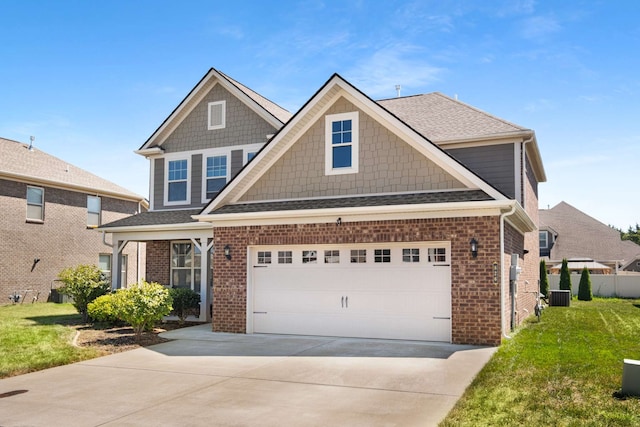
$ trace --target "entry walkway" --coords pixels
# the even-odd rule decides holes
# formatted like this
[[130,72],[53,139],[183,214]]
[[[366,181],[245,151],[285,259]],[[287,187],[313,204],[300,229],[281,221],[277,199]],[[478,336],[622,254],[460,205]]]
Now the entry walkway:
[[383,426],[435,426],[449,411],[474,377],[494,353],[495,349],[434,343],[317,337],[220,334],[210,332],[210,324],[163,333],[164,337],[175,341],[25,375],[0,380],[0,408],[0,426],[133,426],[152,425],[175,426]]

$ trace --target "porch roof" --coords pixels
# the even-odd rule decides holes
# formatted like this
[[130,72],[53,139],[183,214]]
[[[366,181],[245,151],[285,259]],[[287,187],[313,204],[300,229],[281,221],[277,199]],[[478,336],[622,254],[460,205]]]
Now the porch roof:
[[198,214],[201,209],[190,209],[186,210],[149,211],[140,213],[106,224],[101,225],[98,229],[101,230],[108,230],[113,228],[147,226],[162,225],[179,224],[194,223],[199,222],[191,217]]
[[494,200],[482,190],[464,190],[461,191],[431,192],[423,193],[365,196],[343,197],[320,199],[312,199],[242,203],[225,205],[210,214],[224,214],[265,212],[299,210],[382,206],[443,203]]

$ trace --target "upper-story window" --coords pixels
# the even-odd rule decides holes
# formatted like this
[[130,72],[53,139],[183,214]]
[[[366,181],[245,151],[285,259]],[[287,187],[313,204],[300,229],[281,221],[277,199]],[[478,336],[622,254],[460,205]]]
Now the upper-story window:
[[167,163],[167,182],[165,199],[168,204],[174,204],[189,203],[188,180],[189,161],[186,159],[181,159],[179,160],[169,160]]
[[26,219],[33,221],[44,221],[44,188],[28,186],[27,189],[27,208]]
[[227,156],[225,155],[218,156],[206,157],[206,199],[211,199],[223,188],[227,181],[228,175]]
[[357,112],[326,115],[325,130],[325,175],[356,173],[358,172],[359,120],[359,116]]
[[208,130],[212,130],[225,128],[226,118],[226,101],[217,101],[208,103]]
[[244,163],[247,163],[253,159],[256,156],[257,152],[247,152],[246,155],[246,162]]
[[101,211],[101,201],[100,197],[96,196],[92,196],[88,195],[87,198],[87,227],[97,227],[100,225]]
[[548,235],[547,231],[539,231],[539,240],[540,248],[542,249],[546,249],[549,247],[548,242]]

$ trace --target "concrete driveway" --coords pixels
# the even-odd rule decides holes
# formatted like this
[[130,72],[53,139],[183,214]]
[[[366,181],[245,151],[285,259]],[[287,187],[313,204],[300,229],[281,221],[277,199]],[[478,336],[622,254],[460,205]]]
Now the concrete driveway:
[[11,378],[0,380],[0,426],[235,426],[431,426],[442,420],[496,349],[421,342],[291,336],[213,334],[208,324],[164,333],[164,337],[176,340],[167,343]]

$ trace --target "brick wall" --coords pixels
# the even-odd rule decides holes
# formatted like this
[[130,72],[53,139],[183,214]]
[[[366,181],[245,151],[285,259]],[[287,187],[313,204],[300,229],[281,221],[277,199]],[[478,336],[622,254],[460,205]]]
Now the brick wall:
[[[213,331],[240,333],[246,332],[247,276],[247,245],[335,244],[417,241],[450,241],[452,260],[452,342],[460,344],[499,345],[501,341],[500,294],[500,276],[494,282],[494,263],[500,262],[499,217],[460,218],[359,222],[344,222],[339,228],[336,223],[232,227],[223,227],[214,229],[214,290]],[[479,250],[477,258],[471,257],[469,242],[473,236],[479,241]],[[228,261],[223,254],[223,248],[227,243],[233,248],[232,258]],[[516,234],[511,239],[509,250],[516,250],[520,240]]]
[[[103,244],[101,232],[87,228],[87,194],[83,193],[41,186],[44,190],[44,223],[26,222],[26,193],[28,184],[0,179],[0,304],[10,303],[8,296],[15,291],[33,290],[26,295],[28,302],[36,292],[40,292],[39,301],[46,301],[51,287],[59,284],[54,281],[62,269],[80,264],[98,264],[99,254],[112,254],[112,248]],[[102,197],[102,222],[105,223],[134,214],[138,206],[137,202],[129,202],[106,197]],[[128,244],[123,253],[128,256],[128,281],[135,281],[137,252],[137,244],[132,242]],[[34,267],[34,258],[41,259]]]
[[145,279],[150,282],[153,281],[165,285],[170,285],[170,241],[150,241],[146,243],[146,275]]

